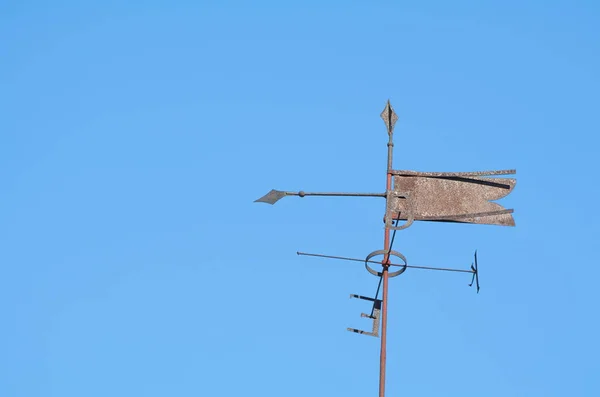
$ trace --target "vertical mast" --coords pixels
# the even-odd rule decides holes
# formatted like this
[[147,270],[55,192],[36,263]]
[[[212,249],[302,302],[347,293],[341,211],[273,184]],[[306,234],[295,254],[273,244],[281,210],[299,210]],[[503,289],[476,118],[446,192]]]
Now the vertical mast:
[[[382,282],[383,286],[382,291],[381,331],[380,369],[379,390],[379,397],[385,397],[386,354],[387,315],[388,289],[388,281],[389,275],[388,271],[389,265],[390,235],[390,229],[386,227],[384,233],[384,250],[388,251],[382,262]],[[390,192],[392,188],[392,177],[393,145],[393,129],[398,117],[388,100],[387,104],[381,115],[386,125],[388,131],[389,139],[387,146],[388,148],[387,168],[386,189],[386,193]]]

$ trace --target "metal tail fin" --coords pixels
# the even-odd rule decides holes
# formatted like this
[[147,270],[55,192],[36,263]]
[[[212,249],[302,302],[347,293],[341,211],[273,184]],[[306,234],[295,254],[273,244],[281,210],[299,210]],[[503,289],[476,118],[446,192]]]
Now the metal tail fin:
[[469,284],[470,288],[472,286],[474,281],[475,281],[477,293],[479,293],[480,288],[478,274],[477,252],[478,251],[475,251],[474,258],[474,264],[471,265],[471,269],[473,273],[473,277],[471,283]]

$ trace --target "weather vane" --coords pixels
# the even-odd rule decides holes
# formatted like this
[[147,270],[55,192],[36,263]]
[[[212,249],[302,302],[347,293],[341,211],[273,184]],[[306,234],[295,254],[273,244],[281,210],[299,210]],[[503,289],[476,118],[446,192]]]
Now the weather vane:
[[[492,177],[501,175],[516,174],[515,170],[486,171],[478,172],[421,172],[396,170],[392,169],[393,149],[393,130],[398,117],[389,101],[381,114],[387,128],[389,138],[388,143],[387,176],[385,193],[296,192],[272,190],[255,202],[274,204],[284,196],[344,196],[383,197],[386,201],[384,239],[384,248],[372,252],[364,259],[298,252],[299,255],[363,262],[368,273],[380,278],[375,297],[369,297],[353,294],[349,297],[374,302],[370,314],[362,313],[361,317],[371,318],[373,322],[372,331],[347,328],[352,332],[381,338],[379,392],[379,397],[384,397],[385,393],[387,307],[388,305],[388,280],[405,272],[407,268],[468,273],[472,274],[470,286],[475,285],[478,293],[480,288],[476,250],[470,269],[457,269],[409,265],[404,255],[392,249],[394,242],[396,231],[408,228],[416,221],[429,221],[514,226],[513,211],[491,201],[506,197],[516,185],[516,179]],[[383,297],[377,299],[381,288]],[[381,266],[380,270],[376,269],[375,265]]]

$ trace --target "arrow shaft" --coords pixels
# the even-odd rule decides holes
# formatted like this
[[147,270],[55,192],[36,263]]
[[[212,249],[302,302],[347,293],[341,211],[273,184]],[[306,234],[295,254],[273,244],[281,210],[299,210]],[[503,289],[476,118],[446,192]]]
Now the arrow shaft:
[[288,195],[293,195],[302,197],[307,196],[340,196],[361,197],[386,197],[386,193],[370,193],[348,192],[308,192],[300,191],[298,192],[284,192]]

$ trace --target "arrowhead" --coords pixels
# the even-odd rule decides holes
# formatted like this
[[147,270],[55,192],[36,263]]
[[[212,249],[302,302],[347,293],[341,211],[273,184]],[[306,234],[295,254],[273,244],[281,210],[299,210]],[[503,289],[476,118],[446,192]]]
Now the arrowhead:
[[381,113],[381,117],[386,125],[389,134],[391,135],[393,131],[394,127],[395,124],[398,119],[398,116],[391,105],[389,99],[388,101],[385,108]]
[[270,204],[274,205],[277,201],[286,196],[286,192],[275,190],[274,189],[262,197],[254,201],[255,202],[261,202]]

